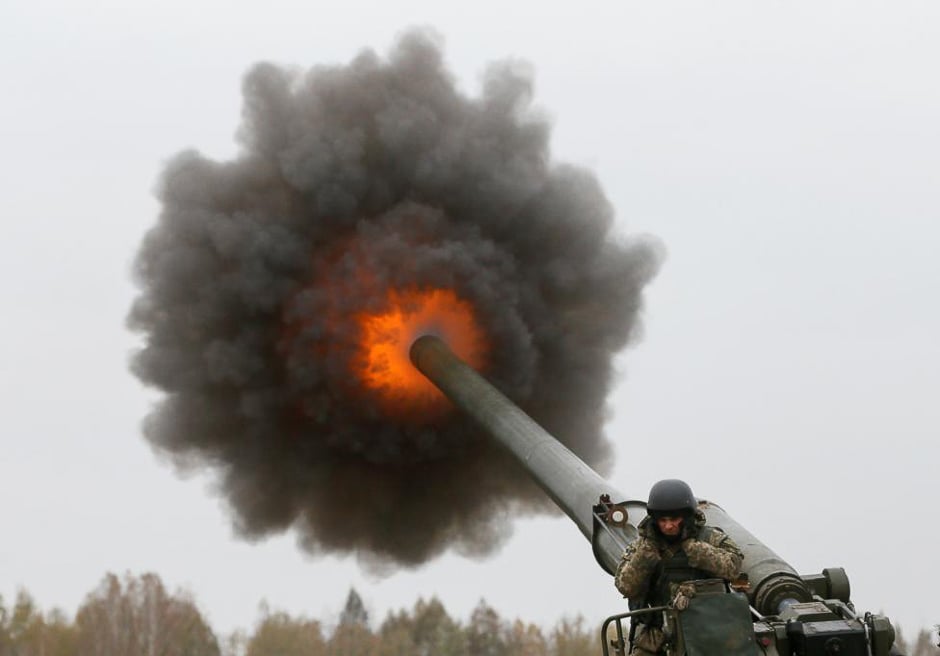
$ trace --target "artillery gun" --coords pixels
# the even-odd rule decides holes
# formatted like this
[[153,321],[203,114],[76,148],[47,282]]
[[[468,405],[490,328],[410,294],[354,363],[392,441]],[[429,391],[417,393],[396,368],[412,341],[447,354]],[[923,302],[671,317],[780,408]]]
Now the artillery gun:
[[[737,543],[744,555],[741,577],[729,586],[718,580],[694,582],[697,592],[683,611],[671,606],[637,609],[606,618],[601,629],[602,653],[623,656],[632,648],[623,622],[645,613],[662,613],[671,656],[824,656],[832,653],[853,656],[901,656],[893,647],[895,632],[889,620],[880,614],[857,613],[851,601],[849,580],[842,568],[830,568],[817,575],[801,575],[717,505],[701,499],[698,507],[705,513],[708,524],[722,529]],[[426,335],[413,342],[410,351],[411,362],[460,409],[471,417],[512,455],[590,542],[598,564],[612,576],[625,548],[638,537],[636,525],[646,514],[646,502],[628,499],[458,357],[437,337]]]

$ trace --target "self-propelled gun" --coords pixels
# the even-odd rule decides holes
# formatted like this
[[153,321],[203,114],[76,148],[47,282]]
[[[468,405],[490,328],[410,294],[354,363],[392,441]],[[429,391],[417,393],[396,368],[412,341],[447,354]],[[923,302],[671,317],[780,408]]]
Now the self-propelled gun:
[[[889,656],[901,653],[893,649],[894,630],[889,620],[880,614],[857,612],[851,601],[849,580],[842,568],[831,568],[814,575],[801,575],[714,502],[699,500],[699,509],[705,513],[708,524],[721,529],[734,540],[744,554],[741,575],[732,583],[712,580],[694,584],[697,592],[682,611],[673,604],[664,607],[637,609],[607,617],[601,629],[602,653],[624,655],[631,650],[628,622],[643,613],[663,613],[670,655],[747,656],[824,656],[830,654],[854,656]],[[409,353],[413,364],[461,410],[473,418],[489,435],[507,449],[553,501],[571,519],[592,546],[595,559],[603,569],[612,575],[625,548],[637,538],[637,524],[646,514],[646,503],[623,495],[463,361],[437,337],[426,335],[414,341]]]

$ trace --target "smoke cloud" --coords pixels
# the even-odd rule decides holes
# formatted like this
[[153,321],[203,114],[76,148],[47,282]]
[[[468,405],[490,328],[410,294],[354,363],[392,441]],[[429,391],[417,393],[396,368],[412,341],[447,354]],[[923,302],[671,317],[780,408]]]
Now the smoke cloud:
[[245,76],[241,151],[232,161],[214,162],[191,150],[175,156],[163,173],[158,193],[163,208],[156,226],[145,237],[134,268],[140,290],[128,322],[145,340],[131,367],[140,380],[166,393],[144,423],[145,439],[182,470],[213,468],[239,534],[251,540],[293,528],[308,551],[354,553],[372,566],[415,565],[449,548],[472,556],[488,553],[506,538],[512,514],[547,511],[549,503],[516,464],[459,413],[390,413],[349,371],[359,335],[355,313],[381,309],[389,288],[448,287],[473,305],[490,346],[484,375],[601,473],[609,463],[610,447],[602,434],[613,357],[636,333],[642,288],[657,270],[658,252],[651,243],[612,236],[613,210],[591,172],[551,161],[548,122],[531,108],[532,73],[515,61],[494,65],[486,73],[479,98],[459,93],[433,36],[414,31],[401,38],[386,60],[367,50],[347,65],[316,67],[305,73],[260,63]]

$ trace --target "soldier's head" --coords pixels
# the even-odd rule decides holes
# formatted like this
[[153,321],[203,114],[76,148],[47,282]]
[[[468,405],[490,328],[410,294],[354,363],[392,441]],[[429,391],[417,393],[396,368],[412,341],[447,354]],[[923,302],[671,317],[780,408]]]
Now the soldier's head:
[[682,536],[684,525],[692,519],[697,506],[695,498],[689,485],[683,481],[676,479],[667,479],[655,483],[651,489],[647,505],[648,514],[652,517],[659,532],[666,538],[678,538]]

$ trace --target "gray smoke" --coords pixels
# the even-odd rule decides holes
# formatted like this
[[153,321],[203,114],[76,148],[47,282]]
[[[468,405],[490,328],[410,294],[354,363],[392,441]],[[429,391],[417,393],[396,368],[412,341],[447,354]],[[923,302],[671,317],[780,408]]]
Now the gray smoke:
[[508,535],[507,517],[520,511],[545,511],[547,501],[527,477],[462,415],[392,417],[349,372],[358,334],[353,314],[381,308],[388,287],[449,287],[474,305],[492,346],[485,375],[587,462],[604,472],[611,451],[602,434],[613,356],[636,334],[642,288],[658,268],[656,247],[646,242],[617,240],[610,233],[614,213],[592,173],[550,160],[548,122],[531,110],[532,79],[527,69],[510,61],[489,69],[479,98],[460,94],[432,36],[415,31],[401,38],[386,61],[366,50],[346,66],[317,67],[303,74],[268,64],[257,64],[245,78],[241,152],[233,161],[213,162],[195,152],[181,152],[167,165],[158,191],[163,211],[141,246],[135,270],[140,291],[128,321],[146,342],[131,364],[137,376],[166,394],[144,423],[145,438],[182,469],[213,467],[240,536],[256,538],[293,528],[309,551],[354,552],[369,564],[417,564],[447,548],[474,555],[488,553]]

